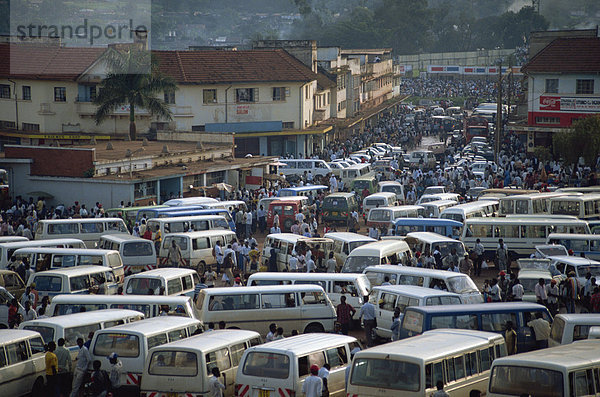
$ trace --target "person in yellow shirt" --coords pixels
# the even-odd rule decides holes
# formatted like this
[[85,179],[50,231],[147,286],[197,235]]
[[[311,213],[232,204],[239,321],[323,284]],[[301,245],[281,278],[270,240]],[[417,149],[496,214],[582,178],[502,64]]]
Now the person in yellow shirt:
[[158,225],[155,232],[153,235],[153,239],[157,256],[159,255],[160,248],[162,240],[162,234]]
[[45,363],[46,369],[45,369],[47,385],[47,388],[49,392],[49,396],[55,397],[59,397],[58,378],[58,358],[54,352],[56,348],[55,342],[51,341],[48,343],[47,350],[45,357]]

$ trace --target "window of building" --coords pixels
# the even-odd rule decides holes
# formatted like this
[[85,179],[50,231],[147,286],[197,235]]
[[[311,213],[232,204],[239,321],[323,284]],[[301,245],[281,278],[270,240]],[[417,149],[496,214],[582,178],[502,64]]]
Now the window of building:
[[195,132],[204,132],[205,130],[205,125],[193,125],[192,127],[192,131]]
[[548,93],[558,93],[559,80],[557,79],[546,79],[545,82],[545,92]]
[[294,127],[294,123],[293,121],[291,122],[282,122],[282,128],[285,129],[293,129]]
[[26,123],[22,123],[22,130],[25,131],[33,131],[37,132],[40,130],[39,125],[40,124]]
[[537,117],[535,118],[536,124],[560,124],[560,118],[556,117]]
[[31,100],[31,87],[29,86],[22,86],[22,99],[25,100]]
[[305,99],[307,99],[307,101],[310,97],[310,90],[308,84],[305,88]]
[[225,182],[225,171],[218,171],[216,172],[207,173],[206,176],[206,186],[212,186],[212,184],[217,183]]
[[285,100],[286,92],[286,88],[284,87],[273,87],[272,92],[272,100],[275,101],[283,101]]
[[168,104],[175,104],[175,92],[173,91],[167,91],[165,92],[164,93],[164,101]]
[[6,84],[0,84],[0,98],[6,99],[10,99],[10,91],[11,93],[10,85]]
[[82,85],[78,85],[78,92],[77,101],[80,102],[91,102],[95,100],[97,91],[96,85],[86,85],[80,84]]
[[16,123],[13,121],[0,120],[0,129],[15,129],[16,127]]
[[134,188],[134,198],[141,198],[151,196],[155,196],[156,194],[156,181],[147,181],[149,182],[145,182],[135,183]]
[[594,92],[594,80],[592,79],[577,79],[576,82],[576,94],[593,94]]
[[204,89],[203,92],[203,102],[204,104],[208,104],[217,103],[217,90],[215,89]]
[[327,93],[326,101],[326,105],[329,105],[330,103],[330,92]]
[[236,89],[236,102],[241,103],[254,102],[258,102],[258,89],[256,88],[238,88],[240,89]]
[[54,101],[57,102],[66,102],[66,87],[54,87]]

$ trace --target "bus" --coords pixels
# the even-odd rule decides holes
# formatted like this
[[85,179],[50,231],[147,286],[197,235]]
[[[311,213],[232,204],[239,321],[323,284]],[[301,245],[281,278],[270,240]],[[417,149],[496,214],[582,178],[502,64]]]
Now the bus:
[[508,356],[504,339],[501,335],[487,332],[464,330],[437,329],[409,339],[397,341],[357,352],[354,357],[347,387],[347,396],[431,396],[437,390],[436,385],[440,380],[444,386],[444,390],[452,396],[468,397],[471,389],[485,389],[490,373],[490,368],[494,359]]
[[487,392],[487,397],[515,396],[530,395],[549,397],[587,396],[596,396],[600,395],[600,340],[582,340],[570,344],[499,358],[494,361],[491,370]]
[[589,233],[589,226],[585,221],[567,217],[563,218],[555,217],[554,218],[530,216],[528,217],[513,217],[499,218],[495,217],[466,219],[462,232],[461,241],[468,247],[474,247],[476,240],[480,240],[486,251],[486,257],[492,258],[498,246],[498,240],[502,238],[508,249],[511,258],[528,256],[536,251],[534,246],[544,244],[551,233]]
[[205,209],[200,208],[202,207],[194,207],[194,209],[187,208],[186,210],[178,211],[177,210],[179,208],[184,208],[182,207],[168,207],[167,209],[171,208],[175,209],[176,211],[160,211],[153,217],[145,219],[161,218],[190,217],[206,215],[217,215],[222,216],[226,219],[230,229],[233,231],[236,229],[234,220],[228,210],[219,208]]
[[280,189],[277,195],[278,197],[299,196],[304,196],[308,197],[309,196],[316,197],[320,193],[328,191],[328,187],[324,185],[307,185],[305,186],[284,188]]
[[550,214],[555,215],[569,215],[578,217],[579,219],[592,220],[596,220],[600,219],[600,194],[596,193],[594,194],[572,195],[556,197],[550,200]]
[[514,215],[541,215],[550,213],[550,199],[557,197],[567,196],[568,193],[545,192],[547,193],[540,193],[517,195],[513,195],[499,198],[500,205],[499,212],[499,216]]
[[35,234],[35,239],[40,240],[74,238],[81,239],[85,244],[87,248],[95,248],[101,236],[107,234],[116,234],[123,233],[130,234],[122,218],[81,218],[79,219],[52,219],[40,220],[37,224]]
[[448,219],[440,219],[434,218],[430,219],[426,218],[399,218],[394,221],[394,234],[397,236],[404,236],[412,232],[431,232],[457,239],[461,236],[463,224],[457,221]]
[[217,199],[208,197],[187,197],[185,198],[177,198],[168,200],[163,203],[165,207],[166,206],[176,207],[181,206],[194,206],[207,204],[211,203],[215,203],[219,202]]
[[466,143],[470,142],[472,138],[476,136],[479,137],[489,138],[489,132],[488,121],[485,117],[479,116],[474,116],[472,117],[465,117],[464,122],[463,134],[465,139]]
[[547,244],[556,244],[563,245],[568,250],[572,250],[574,256],[580,256],[582,255],[586,258],[598,261],[600,258],[600,234],[573,234],[551,233],[547,239]]
[[497,213],[499,202],[495,200],[478,200],[478,201],[457,205],[447,208],[438,216],[442,219],[449,219],[458,221],[464,223],[466,219],[485,217],[491,217]]
[[86,248],[85,244],[82,240],[73,238],[68,238],[64,239],[38,240],[0,243],[0,269],[5,269],[10,261],[15,251],[22,248],[39,247],[69,248]]

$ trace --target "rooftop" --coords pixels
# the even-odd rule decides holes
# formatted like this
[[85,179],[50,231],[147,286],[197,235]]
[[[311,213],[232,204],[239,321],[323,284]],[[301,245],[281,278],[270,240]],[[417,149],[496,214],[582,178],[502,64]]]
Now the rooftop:
[[547,46],[539,52],[525,65],[520,69],[524,73],[592,73],[597,74],[600,70],[600,38],[595,37],[591,38],[559,38],[554,40]]

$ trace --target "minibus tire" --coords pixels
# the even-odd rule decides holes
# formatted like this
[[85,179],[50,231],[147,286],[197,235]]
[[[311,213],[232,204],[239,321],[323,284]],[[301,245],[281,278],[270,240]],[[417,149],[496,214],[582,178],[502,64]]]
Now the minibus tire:
[[7,324],[0,324],[0,329],[8,329],[8,328]]
[[44,390],[45,392],[44,380],[42,377],[38,377],[34,383],[31,393],[32,397],[42,397],[45,395]]
[[325,331],[323,325],[319,323],[311,323],[304,329],[304,333],[321,333]]
[[204,275],[206,264],[204,261],[200,261],[197,266],[197,268],[196,270],[199,275]]

